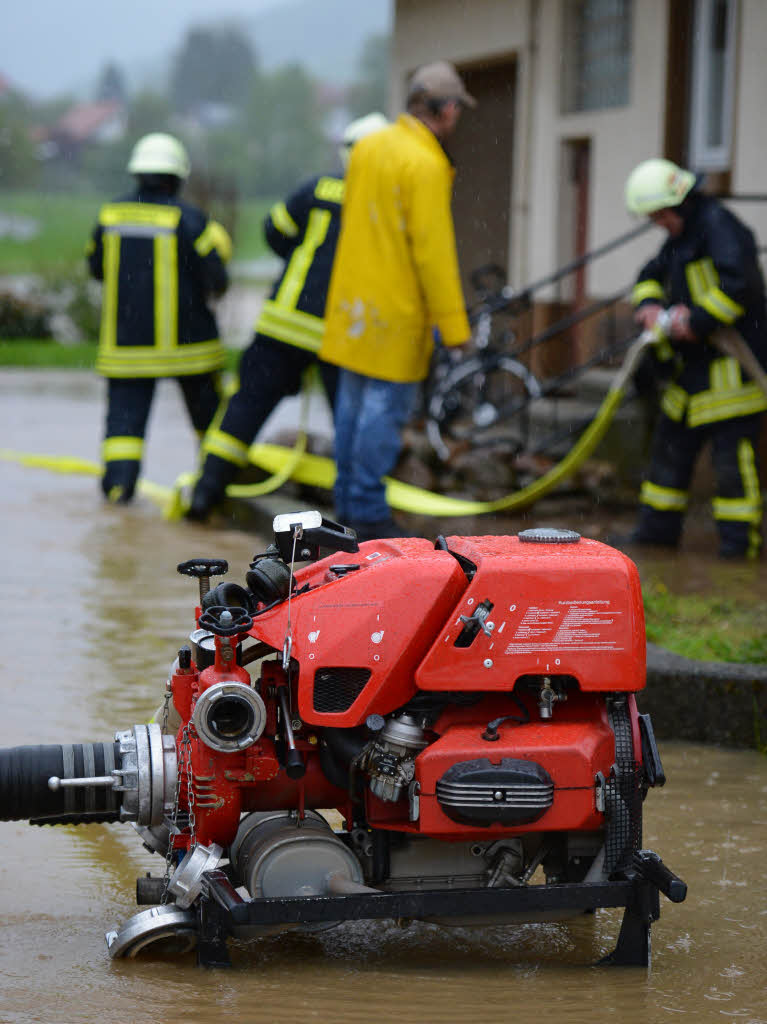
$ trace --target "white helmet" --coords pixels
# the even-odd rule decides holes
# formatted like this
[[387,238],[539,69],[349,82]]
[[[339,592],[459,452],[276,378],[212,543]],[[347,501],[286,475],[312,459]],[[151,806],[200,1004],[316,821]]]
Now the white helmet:
[[628,210],[635,215],[648,215],[659,210],[680,205],[694,186],[696,179],[695,174],[678,166],[669,160],[658,158],[652,158],[641,163],[630,173],[625,186],[625,199]]
[[342,138],[342,145],[339,150],[343,166],[347,167],[351,147],[362,138],[387,126],[390,122],[381,112],[373,112],[349,123],[343,133]]
[[166,174],[175,176],[185,180],[190,174],[190,162],[186,149],[178,139],[166,133],[157,132],[144,135],[134,146],[127,168],[131,174]]

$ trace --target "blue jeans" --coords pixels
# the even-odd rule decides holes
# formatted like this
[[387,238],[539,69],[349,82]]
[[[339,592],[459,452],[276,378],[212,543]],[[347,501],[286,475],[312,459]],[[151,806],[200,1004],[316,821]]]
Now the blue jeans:
[[393,382],[364,376],[342,368],[339,376],[334,413],[335,427],[335,457],[337,474],[334,492],[337,518],[344,524],[382,522],[392,517],[385,497],[385,485],[381,479],[394,468],[402,446],[401,431],[411,416],[418,390],[418,383]]

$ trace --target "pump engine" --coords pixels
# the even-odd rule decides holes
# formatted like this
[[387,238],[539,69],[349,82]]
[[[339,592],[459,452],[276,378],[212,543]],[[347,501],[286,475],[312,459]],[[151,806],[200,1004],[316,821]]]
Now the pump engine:
[[229,571],[224,560],[201,558],[182,563],[177,571],[200,580],[194,628],[172,664],[158,721],[118,732],[109,742],[19,747],[0,751],[0,818],[38,825],[128,821],[164,864],[156,876],[137,880],[137,903],[148,907],[105,936],[111,957],[196,948],[200,964],[225,965],[228,937],[247,939],[287,929],[318,930],[352,918],[418,919],[461,925],[564,919],[613,905],[625,910],[611,964],[649,964],[650,925],[659,916],[659,892],[680,903],[687,888],[642,841],[642,803],[649,789],[666,781],[649,717],[638,712],[635,695],[645,686],[645,633],[638,570],[624,554],[572,531],[540,528],[509,536],[386,539],[358,544],[353,532],[312,511],[275,517],[273,545],[252,560],[244,585],[212,579]]

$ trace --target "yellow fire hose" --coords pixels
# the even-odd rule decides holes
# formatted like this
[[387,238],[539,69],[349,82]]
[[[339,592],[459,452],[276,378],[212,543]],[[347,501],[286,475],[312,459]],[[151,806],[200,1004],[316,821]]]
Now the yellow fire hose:
[[[441,495],[392,478],[386,478],[386,497],[389,505],[401,511],[437,517],[477,515],[525,508],[541,498],[572,473],[591,455],[604,436],[624,396],[626,387],[645,349],[659,339],[654,329],[642,333],[631,346],[594,418],[564,458],[541,477],[520,490],[491,501],[475,501]],[[331,491],[335,478],[335,466],[332,459],[307,453],[305,423],[307,412],[307,392],[305,388],[302,404],[301,427],[296,445],[292,449],[274,444],[254,443],[249,450],[249,462],[271,474],[268,479],[253,485],[229,485],[226,494],[238,498],[252,498],[271,493],[290,479]],[[185,505],[183,493],[197,478],[197,474],[189,472],[180,475],[171,488],[140,478],[136,490],[161,506],[165,519],[176,520],[182,517]],[[102,470],[97,463],[75,457],[33,455],[0,448],[0,459],[57,472],[99,476]]]

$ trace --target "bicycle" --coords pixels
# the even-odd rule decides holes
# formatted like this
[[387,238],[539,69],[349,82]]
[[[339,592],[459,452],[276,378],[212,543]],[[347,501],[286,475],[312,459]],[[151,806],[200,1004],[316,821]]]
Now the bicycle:
[[505,276],[501,267],[490,264],[475,269],[470,280],[481,299],[469,312],[472,354],[454,359],[449,350],[439,348],[436,364],[429,383],[426,405],[426,434],[433,449],[442,461],[447,461],[456,446],[500,449],[513,456],[528,448],[530,427],[529,406],[531,401],[541,396],[543,388],[537,378],[513,353],[517,335],[509,324],[498,329],[496,322],[497,315],[517,316],[530,308],[529,292],[516,292],[504,283]]
[[[624,295],[626,290],[570,315],[537,336],[520,343],[513,325],[498,325],[500,315],[513,319],[530,310],[533,287],[518,292],[507,285],[502,267],[491,264],[475,269],[470,278],[480,300],[468,311],[472,333],[470,354],[454,359],[447,350],[441,349],[427,392],[425,433],[436,455],[445,464],[457,450],[494,450],[513,460],[521,455],[562,457],[576,434],[590,422],[589,418],[573,419],[569,409],[560,416],[574,381],[586,371],[624,353],[634,336],[606,345],[587,360],[546,381],[540,379],[521,361],[520,356],[584,319],[611,306]],[[538,422],[533,424],[532,403],[548,399],[549,405],[539,408]]]

